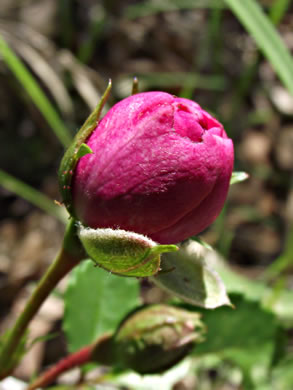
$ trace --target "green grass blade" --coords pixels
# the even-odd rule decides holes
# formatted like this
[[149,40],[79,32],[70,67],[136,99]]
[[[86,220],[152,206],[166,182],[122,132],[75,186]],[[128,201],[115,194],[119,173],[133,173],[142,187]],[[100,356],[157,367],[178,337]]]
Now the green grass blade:
[[9,47],[4,39],[0,36],[0,54],[8,67],[14,74],[26,91],[45,118],[50,126],[51,127],[62,144],[66,147],[71,143],[71,137],[67,129],[59,115],[50,102],[32,75],[21,61]]
[[225,0],[227,4],[235,14],[240,21],[255,40],[257,44],[269,61],[283,83],[293,96],[293,62],[292,57],[284,44],[277,31],[258,3],[254,0]]
[[148,1],[138,2],[137,4],[129,5],[125,10],[124,14],[126,18],[133,19],[143,17],[162,12],[167,12],[186,9],[214,8],[224,8],[224,4],[222,0],[170,0],[166,1],[158,1],[156,2],[152,1]]
[[275,0],[273,4],[270,9],[270,18],[272,22],[276,25],[279,23],[288,9],[290,4],[292,0]]
[[56,205],[53,200],[52,200],[45,195],[23,182],[16,178],[1,170],[0,171],[0,185],[12,192],[25,199],[42,210],[51,215],[55,217],[65,224],[67,218],[63,208]]

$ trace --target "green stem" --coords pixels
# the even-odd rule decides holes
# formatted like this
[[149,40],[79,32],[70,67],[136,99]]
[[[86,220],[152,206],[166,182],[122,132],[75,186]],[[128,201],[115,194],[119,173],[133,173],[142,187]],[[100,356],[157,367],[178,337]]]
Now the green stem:
[[75,224],[74,220],[71,220],[66,231],[62,247],[56,258],[40,281],[21,314],[17,320],[13,328],[9,331],[8,336],[3,343],[0,354],[0,379],[2,379],[9,375],[14,368],[15,362],[18,360],[15,355],[30,322],[38,311],[41,306],[60,280],[80,262],[85,257],[84,252],[77,247],[78,241],[75,231]]

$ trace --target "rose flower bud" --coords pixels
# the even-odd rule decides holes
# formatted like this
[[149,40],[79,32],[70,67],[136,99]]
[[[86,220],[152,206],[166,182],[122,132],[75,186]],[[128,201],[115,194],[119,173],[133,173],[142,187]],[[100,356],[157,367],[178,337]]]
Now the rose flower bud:
[[116,365],[120,368],[126,368],[131,369],[141,374],[146,374],[162,372],[176,364],[188,355],[193,348],[198,344],[204,341],[206,330],[206,326],[202,323],[200,314],[183,309],[179,307],[162,304],[152,305],[141,308],[127,316],[121,323],[111,339],[103,339],[102,342],[98,342],[93,349],[91,360],[100,363]]
[[221,124],[196,103],[187,99],[175,97],[165,92],[147,92],[133,95],[114,105],[99,123],[86,142],[93,153],[80,158],[73,173],[72,184],[72,198],[74,214],[84,225],[93,228],[117,228],[142,234],[161,244],[170,244],[179,242],[199,233],[212,223],[221,211],[226,198],[233,166],[233,144],[226,134]]

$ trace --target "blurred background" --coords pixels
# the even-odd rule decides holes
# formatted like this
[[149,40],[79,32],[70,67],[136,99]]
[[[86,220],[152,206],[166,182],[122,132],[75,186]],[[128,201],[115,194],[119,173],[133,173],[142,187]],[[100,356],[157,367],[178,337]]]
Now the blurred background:
[[[235,270],[252,279],[264,282],[277,291],[289,291],[292,286],[293,238],[292,220],[293,216],[293,66],[289,52],[293,50],[293,5],[291,0],[261,0],[252,2],[266,15],[271,29],[276,29],[283,48],[255,13],[250,1],[241,0],[239,9],[236,0],[150,0],[146,1],[124,0],[1,0],[0,7],[0,252],[0,312],[1,328],[6,327],[23,304],[32,286],[53,258],[62,239],[64,215],[61,210],[40,193],[53,200],[60,200],[57,183],[57,171],[64,148],[97,103],[111,77],[113,87],[108,107],[131,93],[133,76],[138,76],[140,91],[161,90],[194,100],[220,120],[235,144],[235,171],[247,171],[249,179],[231,187],[227,203],[220,217],[201,237],[216,248]],[[19,368],[18,376],[26,379],[38,369],[48,364],[65,353],[65,342],[60,335],[62,342],[39,345],[36,357]],[[43,332],[60,331],[62,305],[54,301],[40,319]],[[221,386],[214,383],[218,371],[206,370],[206,381],[212,387],[197,387],[201,389],[241,389],[231,383],[231,378],[221,379]],[[288,328],[288,349],[292,348],[292,327]],[[192,385],[175,389],[193,389]]]

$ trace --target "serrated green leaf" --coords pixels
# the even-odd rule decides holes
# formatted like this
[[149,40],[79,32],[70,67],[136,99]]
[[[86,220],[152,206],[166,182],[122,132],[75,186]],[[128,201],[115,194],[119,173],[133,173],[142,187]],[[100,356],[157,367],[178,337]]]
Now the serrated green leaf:
[[215,308],[224,305],[231,305],[226,292],[225,286],[220,277],[204,260],[202,246],[194,241],[190,241],[181,246],[180,251],[162,254],[161,267],[161,271],[151,279],[155,284],[180,298],[184,301],[192,304],[207,308]]
[[219,254],[215,251],[209,251],[204,248],[205,252],[204,256],[208,264],[209,264],[217,271],[224,282],[228,293],[239,293],[245,295],[248,299],[252,299],[261,302],[262,306],[270,309],[278,318],[282,323],[283,326],[289,327],[293,327],[293,308],[292,304],[293,298],[293,291],[284,289],[275,294],[273,289],[268,286],[263,282],[259,280],[252,280],[236,272],[232,269],[229,266]]
[[[234,294],[230,296],[232,302],[235,306],[235,310],[225,307],[221,307],[214,311],[204,311],[203,318],[208,330],[206,340],[195,348],[194,354],[198,356],[205,354],[218,354],[223,358],[233,362],[243,369],[244,373],[252,383],[264,383],[276,349],[279,336],[280,327],[276,317],[273,313],[269,312],[262,308],[258,302],[248,300],[240,295]],[[252,372],[257,366],[260,373]]]
[[248,350],[252,348],[258,347],[262,344],[272,340],[276,335],[276,331],[278,327],[278,323],[274,314],[263,309],[258,302],[250,300],[239,294],[231,294],[230,297],[235,309],[227,307],[222,307],[212,311],[204,309],[203,314],[204,321],[208,329],[206,339],[202,344],[197,346],[195,350],[195,354],[210,353],[221,353],[226,350],[235,349],[243,349]]
[[69,345],[70,351],[75,351],[82,347],[95,341],[101,335],[106,332],[113,331],[125,315],[139,304],[139,282],[133,278],[125,278],[114,275],[94,266],[93,262],[89,260],[80,264],[71,274],[70,279],[65,295],[65,312],[63,326]]

